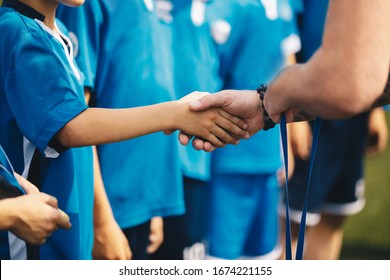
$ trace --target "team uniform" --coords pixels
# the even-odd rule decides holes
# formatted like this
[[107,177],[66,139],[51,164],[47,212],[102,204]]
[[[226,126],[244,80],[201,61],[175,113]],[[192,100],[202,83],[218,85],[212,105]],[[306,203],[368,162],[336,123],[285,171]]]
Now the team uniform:
[[[247,141],[243,141],[236,147],[230,146],[214,151],[212,159],[212,178],[210,184],[208,236],[208,253],[210,258],[236,259],[241,258],[260,258],[275,259],[279,257],[281,251],[278,240],[278,226],[277,207],[279,192],[276,174],[282,165],[279,128],[265,132],[260,132]],[[281,1],[275,2],[276,6],[268,7],[256,0],[231,1],[221,0],[213,3],[208,10],[208,19],[211,23],[211,31],[218,48],[220,63],[220,74],[224,82],[223,89],[255,89],[262,83],[268,83],[286,63],[286,54],[295,52],[299,46],[299,40],[292,33],[292,24],[293,18],[285,16],[286,11],[291,11],[290,3]]]
[[[349,119],[333,121],[323,120],[316,155],[311,181],[308,206],[307,225],[314,226],[320,221],[320,213],[346,216],[354,214],[362,210],[365,204],[364,189],[364,156],[368,130],[368,113],[364,113]],[[304,13],[300,19],[300,29],[302,45],[302,49],[297,58],[303,62],[308,60],[321,44],[327,9],[328,1],[304,1]],[[296,159],[294,173],[289,183],[289,204],[291,209],[290,219],[299,224],[307,185],[307,179],[310,162]],[[284,211],[282,208],[279,214],[283,215]]]
[[93,240],[92,212],[93,208],[93,160],[91,147],[74,148],[66,150],[56,142],[54,136],[63,126],[86,109],[83,87],[83,78],[72,58],[72,48],[69,38],[65,35],[67,31],[60,22],[56,23],[61,35],[53,32],[43,22],[44,16],[19,1],[3,1],[3,6],[0,10],[0,27],[2,34],[0,38],[1,55],[0,60],[0,132],[0,142],[17,172],[24,175],[44,192],[57,198],[59,206],[69,215],[73,227],[68,231],[58,230],[42,246],[33,248],[9,233],[6,239],[1,239],[1,247],[9,245],[9,252],[2,251],[1,259],[23,259],[27,258],[54,259],[91,259]]
[[[172,48],[174,67],[173,73],[176,98],[178,99],[193,91],[215,92],[221,88],[221,80],[218,74],[219,68],[219,62],[210,32],[209,24],[205,20],[205,13],[208,0],[170,0],[170,1],[157,1],[157,15],[171,27],[172,33]],[[184,192],[186,211],[185,215],[164,219],[164,243],[152,258],[159,259],[201,259],[205,257],[204,237],[205,239],[206,192],[207,182],[210,178],[210,166],[211,154],[193,149],[192,145],[184,146],[179,146],[184,179]]]
[[[101,0],[97,1],[87,1],[79,8],[60,7],[57,14],[69,28],[78,47],[76,59],[86,77],[85,86],[91,88],[92,94],[91,98],[95,107],[116,108],[123,108],[147,105],[175,100],[172,78],[172,63],[169,43],[171,34],[168,26],[158,20],[155,14],[154,3],[150,1],[134,1]],[[149,242],[149,220],[156,216],[167,217],[184,213],[183,187],[181,167],[178,151],[178,142],[175,136],[166,136],[161,132],[118,143],[97,146],[102,175],[108,197],[116,220],[129,239],[134,258],[146,258],[145,249]]]

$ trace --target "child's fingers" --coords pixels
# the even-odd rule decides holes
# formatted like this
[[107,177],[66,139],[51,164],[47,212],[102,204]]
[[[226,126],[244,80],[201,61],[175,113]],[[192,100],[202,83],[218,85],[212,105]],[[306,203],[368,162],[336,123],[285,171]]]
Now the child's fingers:
[[250,136],[249,132],[246,131],[246,128],[248,128],[248,126],[244,121],[239,118],[229,114],[222,110],[220,110],[219,113],[221,117],[217,119],[217,124],[222,128],[229,132],[233,135],[237,136],[237,138],[248,139]]

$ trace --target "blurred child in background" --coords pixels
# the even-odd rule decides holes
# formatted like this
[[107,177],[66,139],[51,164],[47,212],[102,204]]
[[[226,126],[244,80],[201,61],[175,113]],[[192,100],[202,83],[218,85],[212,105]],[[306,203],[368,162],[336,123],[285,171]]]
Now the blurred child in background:
[[[214,44],[210,34],[210,29],[205,17],[206,7],[209,1],[199,0],[172,0],[168,1],[157,1],[157,15],[171,27],[172,34],[173,75],[176,98],[180,98],[189,92],[198,91],[214,92],[219,90],[221,86],[221,81],[218,74],[219,63]],[[153,257],[155,259],[204,259],[206,251],[204,241],[205,237],[206,201],[207,182],[210,177],[210,164],[211,154],[201,151],[196,151],[190,146],[180,146],[180,157],[182,165],[185,205],[186,211],[184,215],[164,219],[164,233],[165,239],[163,244]]]
[[[247,141],[242,141],[238,147],[227,147],[213,152],[212,163],[212,177],[209,190],[208,254],[210,258],[235,259],[245,258],[256,259],[278,259],[281,254],[281,248],[279,240],[279,229],[277,213],[277,205],[279,193],[279,184],[277,174],[282,168],[280,134],[278,129],[267,131],[262,131]],[[210,7],[208,11],[208,19],[211,23],[211,32],[217,46],[220,63],[220,74],[223,80],[223,89],[255,89],[262,83],[267,83],[286,65],[288,56],[298,51],[300,45],[299,40],[294,30],[294,21],[292,7],[288,1],[264,1],[252,0],[228,1],[216,0]]]

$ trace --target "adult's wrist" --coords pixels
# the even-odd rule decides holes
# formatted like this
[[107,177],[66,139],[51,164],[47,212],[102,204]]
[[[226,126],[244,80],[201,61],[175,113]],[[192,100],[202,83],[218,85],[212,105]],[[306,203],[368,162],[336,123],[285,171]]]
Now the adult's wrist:
[[265,84],[261,84],[256,90],[259,95],[261,103],[261,110],[263,118],[264,125],[263,130],[266,131],[275,127],[276,123],[271,119],[268,113],[265,108],[264,103],[264,99],[267,91],[267,87]]

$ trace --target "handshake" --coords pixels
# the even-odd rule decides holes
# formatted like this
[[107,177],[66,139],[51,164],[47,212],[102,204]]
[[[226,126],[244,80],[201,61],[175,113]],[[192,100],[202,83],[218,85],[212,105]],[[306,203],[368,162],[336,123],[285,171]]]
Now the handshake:
[[[217,148],[223,147],[227,144],[231,144],[238,145],[240,139],[247,139],[262,129],[264,125],[263,108],[259,93],[253,90],[225,90],[214,94],[210,94],[205,92],[195,92],[191,93],[176,102],[181,103],[188,104],[188,116],[181,121],[180,129],[179,140],[182,145],[188,145],[191,140],[193,147],[197,150],[203,150],[209,152]],[[164,134],[171,134],[174,130],[165,130]]]

